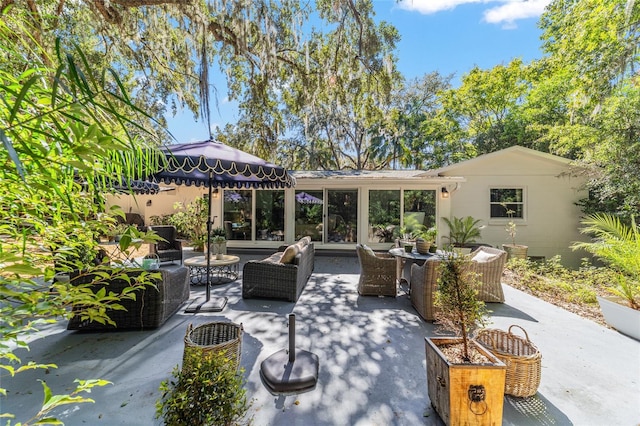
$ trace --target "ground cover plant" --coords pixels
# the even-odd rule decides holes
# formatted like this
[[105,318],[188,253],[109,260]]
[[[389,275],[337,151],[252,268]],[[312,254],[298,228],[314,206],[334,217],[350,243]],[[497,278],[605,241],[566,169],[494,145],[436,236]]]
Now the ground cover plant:
[[604,296],[609,295],[607,288],[607,283],[613,283],[616,279],[616,273],[608,267],[595,265],[587,259],[583,259],[581,267],[575,271],[562,266],[560,256],[555,257],[541,262],[519,259],[513,259],[508,262],[502,279],[503,283],[532,295],[602,325],[607,326],[596,299],[596,295]]

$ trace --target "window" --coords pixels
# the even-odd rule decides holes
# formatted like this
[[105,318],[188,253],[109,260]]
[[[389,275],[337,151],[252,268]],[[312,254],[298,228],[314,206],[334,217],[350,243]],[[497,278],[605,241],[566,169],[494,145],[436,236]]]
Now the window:
[[400,223],[400,198],[401,194],[400,190],[369,190],[369,230],[368,243],[381,242],[393,242],[394,237],[398,235]]
[[524,190],[520,188],[492,188],[490,191],[490,218],[515,218],[524,219]]
[[315,191],[296,191],[295,200],[295,239],[298,240],[305,236],[310,236],[313,241],[322,241],[322,234],[323,226],[322,222],[323,212],[323,190],[317,190]]

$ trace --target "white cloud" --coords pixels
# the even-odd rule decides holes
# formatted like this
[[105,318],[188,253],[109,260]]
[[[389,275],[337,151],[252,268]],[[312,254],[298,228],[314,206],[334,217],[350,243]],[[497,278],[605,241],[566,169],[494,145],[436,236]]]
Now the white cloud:
[[[466,4],[476,4],[478,3],[487,4],[487,9],[484,13],[484,20],[489,23],[496,24],[502,24],[504,28],[515,28],[515,21],[520,19],[535,18],[541,15],[545,7],[549,4],[551,0],[401,0],[398,5],[402,9],[410,11],[416,11],[422,14],[432,14],[447,10],[451,10]],[[498,3],[501,5],[493,6],[488,5]]]
[[489,23],[498,24],[502,24],[506,28],[511,28],[515,27],[515,21],[521,19],[535,18],[539,16],[543,13],[544,9],[550,2],[550,0],[527,0],[523,1],[512,1],[497,7],[492,8],[484,12],[484,20]]
[[460,5],[472,3],[479,3],[486,2],[486,0],[401,0],[398,4],[401,9],[412,11],[416,11],[423,14],[431,14],[446,10],[450,10],[455,8]]

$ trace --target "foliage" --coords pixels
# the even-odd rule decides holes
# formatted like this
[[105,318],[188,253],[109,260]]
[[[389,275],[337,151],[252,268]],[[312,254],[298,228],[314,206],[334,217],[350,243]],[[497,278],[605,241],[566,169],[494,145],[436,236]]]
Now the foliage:
[[196,197],[193,201],[185,205],[181,202],[174,203],[174,207],[177,211],[165,219],[167,223],[176,227],[178,234],[188,239],[191,243],[196,251],[202,251],[207,240],[207,219],[208,207],[207,200],[203,197]]
[[[3,266],[0,278],[0,369],[16,374],[29,369],[48,369],[56,366],[33,362],[16,368],[21,361],[14,349],[28,347],[29,338],[42,326],[73,315],[88,315],[90,319],[109,321],[103,313],[108,307],[117,308],[120,295],[89,293],[86,288],[60,282],[50,285],[55,272],[74,270],[98,274],[105,279],[118,276],[121,272],[98,260],[97,238],[106,232],[106,224],[101,217],[100,193],[110,191],[109,183],[154,167],[155,154],[131,135],[149,133],[138,123],[148,117],[131,102],[116,74],[110,70],[100,73],[88,67],[88,58],[80,48],[67,49],[53,37],[44,39],[28,24],[5,14],[11,7],[0,12],[0,49],[3,53],[0,63],[0,138],[3,148],[0,152],[0,180],[3,189],[0,194],[0,262]],[[44,387],[45,396],[42,410],[33,418],[40,420],[59,405],[91,401],[76,394],[107,383],[107,381],[82,381],[70,395],[53,395],[48,387]],[[89,312],[72,312],[69,307],[80,300],[91,304],[95,309]],[[134,286],[151,285],[150,280],[140,280],[124,291],[131,295]],[[120,247],[127,250],[133,241],[125,239]],[[44,47],[39,41],[51,44]]]
[[640,232],[633,218],[630,225],[626,225],[617,217],[607,214],[596,214],[583,219],[581,233],[592,235],[594,240],[587,242],[577,242],[572,245],[572,250],[583,249],[606,262],[619,272],[617,280],[609,289],[612,293],[626,300],[631,308],[640,309],[640,249]]
[[461,337],[464,345],[464,360],[469,362],[469,340],[472,333],[477,327],[485,324],[487,312],[484,303],[477,298],[477,288],[479,284],[477,275],[473,270],[471,261],[463,256],[457,256],[452,253],[448,253],[439,266],[440,270],[440,275],[434,303],[438,308],[435,314],[436,320],[440,327]]
[[443,220],[447,223],[450,231],[449,236],[443,238],[448,238],[452,245],[459,247],[464,247],[465,244],[473,243],[477,239],[481,237],[481,231],[478,225],[481,221],[480,219],[475,219],[471,216],[461,217],[462,218],[454,217],[450,219],[443,216]]
[[435,242],[437,235],[437,228],[433,227],[427,227],[423,225],[415,230],[413,234],[417,238],[421,238],[428,242],[433,243]]
[[239,424],[244,417],[248,409],[248,404],[246,400],[246,391],[243,387],[242,371],[237,373],[224,351],[212,351],[203,356],[199,353],[188,353],[182,364],[190,367],[181,369],[175,367],[173,371],[174,380],[161,382],[160,389],[162,395],[160,399],[156,401],[156,416],[163,419],[166,425],[228,425]]

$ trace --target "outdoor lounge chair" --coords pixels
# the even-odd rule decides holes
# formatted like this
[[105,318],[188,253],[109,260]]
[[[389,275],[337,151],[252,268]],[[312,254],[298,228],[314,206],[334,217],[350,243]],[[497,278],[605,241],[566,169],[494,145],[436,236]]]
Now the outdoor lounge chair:
[[507,260],[507,253],[500,249],[485,246],[481,246],[471,253],[471,258],[476,264],[476,272],[478,273],[481,284],[478,295],[479,300],[486,302],[504,302],[504,295],[501,283],[502,274]]
[[183,260],[182,245],[182,241],[177,239],[177,231],[175,227],[171,225],[153,225],[148,227],[164,240],[151,245],[150,254],[156,254],[158,257],[160,262],[176,261],[177,259],[181,264]]
[[357,243],[356,250],[361,268],[361,272],[358,285],[358,294],[365,296],[369,295],[376,296],[391,296],[396,297],[397,293],[396,272],[397,263],[395,257],[386,253],[375,253],[372,249]]
[[410,297],[412,305],[423,319],[427,321],[434,321],[435,317],[434,297],[440,272],[441,261],[437,259],[424,261],[423,265],[411,264],[411,276],[410,280],[411,286]]

